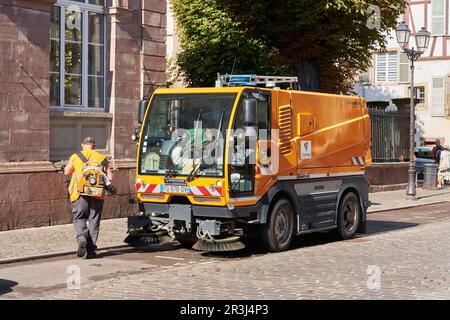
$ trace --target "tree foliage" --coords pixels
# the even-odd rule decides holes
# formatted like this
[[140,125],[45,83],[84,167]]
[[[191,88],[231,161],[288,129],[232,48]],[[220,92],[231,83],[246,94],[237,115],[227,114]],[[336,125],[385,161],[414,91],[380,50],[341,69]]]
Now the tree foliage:
[[[280,72],[288,75],[297,74],[304,89],[328,92],[348,92],[358,70],[366,70],[370,64],[372,54],[377,50],[384,47],[386,32],[397,25],[397,17],[404,11],[405,1],[400,0],[211,0],[172,0],[178,27],[181,33],[181,46],[183,51],[177,59],[181,69],[191,85],[211,85],[217,72],[230,72],[235,58],[237,59],[235,71],[269,74]],[[373,22],[374,12],[368,10],[372,4],[380,8],[381,16],[378,28],[368,28],[368,22]]]
[[272,73],[281,72],[282,66],[271,64],[271,58],[276,54],[275,50],[269,48],[262,40],[249,36],[242,24],[231,17],[216,0],[172,0],[172,9],[175,14],[182,51],[177,57],[177,62],[181,70],[181,76],[192,86],[213,86],[218,73]]

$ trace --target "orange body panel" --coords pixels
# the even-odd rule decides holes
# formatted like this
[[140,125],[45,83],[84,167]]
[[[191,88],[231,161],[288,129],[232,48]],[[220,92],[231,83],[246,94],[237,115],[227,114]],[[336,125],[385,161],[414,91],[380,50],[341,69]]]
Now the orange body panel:
[[[365,100],[359,97],[295,91],[274,90],[272,96],[272,129],[280,129],[280,137],[276,142],[280,149],[279,166],[278,174],[272,176],[256,175],[256,185],[255,196],[262,196],[280,179],[292,177],[292,179],[305,177],[343,175],[357,173],[364,174],[365,166],[371,164],[370,141],[370,120]],[[283,121],[280,109],[288,105],[291,109],[291,136],[288,143],[284,141],[282,136],[287,134],[286,128],[280,128],[280,121]],[[310,149],[310,155],[302,156],[302,143],[306,143]],[[290,146],[290,151],[283,152],[282,144]],[[258,201],[244,203],[246,205],[254,204]]]

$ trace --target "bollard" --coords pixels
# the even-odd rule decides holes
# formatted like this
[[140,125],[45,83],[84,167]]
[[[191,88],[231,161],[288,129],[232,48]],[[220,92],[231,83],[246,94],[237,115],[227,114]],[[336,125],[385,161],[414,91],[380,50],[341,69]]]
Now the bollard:
[[428,164],[424,164],[424,178],[423,187],[421,188],[428,190],[433,190],[437,189],[437,179],[439,166],[437,164],[427,163]]

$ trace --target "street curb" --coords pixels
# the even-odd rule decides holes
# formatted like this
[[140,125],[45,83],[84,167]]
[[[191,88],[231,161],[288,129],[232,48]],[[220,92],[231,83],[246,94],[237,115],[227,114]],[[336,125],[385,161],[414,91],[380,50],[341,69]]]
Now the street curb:
[[450,200],[441,200],[439,201],[434,202],[419,204],[415,204],[407,205],[399,207],[390,208],[378,209],[372,210],[374,211],[367,212],[367,214],[382,212],[386,211],[390,211],[406,209],[417,207],[425,206],[430,205],[438,204],[443,203],[450,202]]
[[[12,258],[0,259],[0,265],[7,264],[29,261],[44,259],[69,255],[74,255],[76,254],[76,250],[70,250],[66,251],[62,251],[56,252],[37,255],[19,257],[15,258]],[[100,247],[97,249],[98,251],[105,250],[130,247],[130,246],[126,244],[120,243],[121,244],[109,245],[111,246]]]

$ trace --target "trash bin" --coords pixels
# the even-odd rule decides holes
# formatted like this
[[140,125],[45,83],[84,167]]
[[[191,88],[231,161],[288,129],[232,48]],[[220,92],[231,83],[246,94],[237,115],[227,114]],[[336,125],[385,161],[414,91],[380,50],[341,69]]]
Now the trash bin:
[[437,164],[433,164],[429,163],[431,164],[424,164],[424,176],[423,189],[432,190],[438,189],[437,188],[437,182],[438,170],[439,166]]

